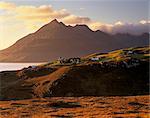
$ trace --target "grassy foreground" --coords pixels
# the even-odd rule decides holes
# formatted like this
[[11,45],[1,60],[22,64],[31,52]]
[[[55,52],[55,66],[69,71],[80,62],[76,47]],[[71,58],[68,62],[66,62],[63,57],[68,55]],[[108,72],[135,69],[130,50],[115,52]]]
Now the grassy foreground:
[[0,102],[0,110],[1,118],[52,118],[149,118],[149,111],[150,113],[149,107],[150,103],[149,102],[149,96],[139,96],[121,97],[118,96],[114,97],[57,97],[41,99],[31,99],[27,100],[11,101],[6,101]]

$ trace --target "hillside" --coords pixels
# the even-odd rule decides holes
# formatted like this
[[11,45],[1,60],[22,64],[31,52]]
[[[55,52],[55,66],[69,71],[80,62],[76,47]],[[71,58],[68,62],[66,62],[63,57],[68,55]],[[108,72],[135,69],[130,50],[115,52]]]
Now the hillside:
[[[118,50],[113,51],[105,54],[99,53],[92,54],[85,57],[81,58],[80,63],[74,63],[66,61],[67,62],[62,63],[58,60],[48,63],[34,67],[30,67],[26,68],[16,71],[0,72],[1,89],[0,87],[1,93],[1,100],[5,100],[35,98],[40,97],[73,96],[100,96],[133,95],[142,95],[149,94],[149,56],[150,47],[138,47],[136,48],[129,48]],[[100,58],[97,60],[92,60],[93,58],[95,59]]]
[[127,34],[121,34],[111,35],[101,31],[92,31],[89,27],[85,25],[67,26],[61,22],[56,21],[58,20],[54,20],[49,23],[45,25],[35,32],[24,37],[19,40],[14,44],[8,48],[0,51],[0,62],[45,62],[55,60],[59,58],[57,57],[70,57],[79,56],[79,57],[90,54],[94,52],[107,52],[116,49],[131,47],[140,46],[145,46],[149,44],[149,34],[147,33],[138,36]]

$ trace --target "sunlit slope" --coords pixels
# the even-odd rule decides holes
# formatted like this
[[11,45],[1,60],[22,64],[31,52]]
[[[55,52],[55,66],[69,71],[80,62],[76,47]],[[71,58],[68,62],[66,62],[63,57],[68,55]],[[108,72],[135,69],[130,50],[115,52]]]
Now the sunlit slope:
[[[94,54],[81,58],[81,62],[78,64],[62,64],[57,61],[52,62],[37,66],[35,69],[27,68],[18,71],[2,72],[0,73],[1,85],[1,100],[18,99],[23,99],[41,97],[64,96],[105,96],[128,95],[142,95],[149,94],[149,56],[150,47],[139,47],[137,48],[130,48],[118,50],[103,54],[99,53]],[[91,61],[91,57],[99,57],[99,61]]]
[[107,53],[96,53],[83,57],[83,59],[89,59],[93,57],[97,57],[101,58],[100,61],[122,61],[124,60],[133,58],[143,60],[147,60],[148,62],[150,55],[150,47],[146,46],[148,47],[141,47],[129,48],[117,50]]

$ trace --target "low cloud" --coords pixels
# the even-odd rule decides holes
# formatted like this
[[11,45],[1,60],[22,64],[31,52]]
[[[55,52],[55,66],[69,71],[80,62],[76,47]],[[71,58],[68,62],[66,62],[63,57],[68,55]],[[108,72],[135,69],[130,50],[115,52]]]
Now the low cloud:
[[142,20],[137,23],[124,23],[120,21],[118,21],[113,24],[109,24],[97,22],[92,22],[94,23],[89,24],[89,27],[94,30],[101,30],[105,32],[114,34],[119,33],[128,33],[137,35],[140,34],[147,32],[149,32],[150,22],[150,21],[146,20]]
[[146,20],[145,23],[141,23],[141,20],[140,22],[135,24],[131,23],[128,23],[120,25],[114,25],[113,30],[112,28],[112,33],[129,33],[137,35],[140,34],[147,32],[149,32],[149,29],[150,25]]
[[113,25],[111,24],[106,24],[99,22],[93,22],[87,25],[91,28],[91,29],[95,31],[96,30],[100,30],[108,32],[111,32],[113,27]]

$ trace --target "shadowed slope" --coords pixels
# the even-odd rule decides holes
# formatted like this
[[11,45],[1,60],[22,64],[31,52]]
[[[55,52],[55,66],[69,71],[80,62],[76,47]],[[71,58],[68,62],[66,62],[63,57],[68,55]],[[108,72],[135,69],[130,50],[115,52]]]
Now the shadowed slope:
[[45,97],[43,96],[47,93],[50,93],[49,89],[54,81],[61,79],[61,77],[62,77],[69,71],[70,67],[62,67],[60,68],[54,72],[48,75],[41,77],[31,79],[26,81],[28,85],[29,84],[33,84],[32,85],[34,84],[33,91],[36,97]]

